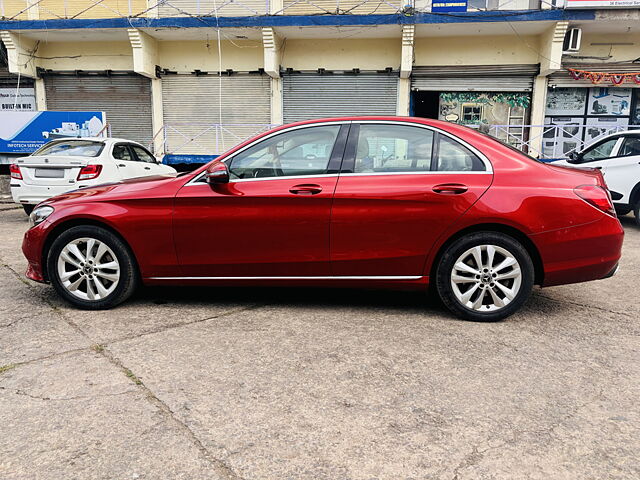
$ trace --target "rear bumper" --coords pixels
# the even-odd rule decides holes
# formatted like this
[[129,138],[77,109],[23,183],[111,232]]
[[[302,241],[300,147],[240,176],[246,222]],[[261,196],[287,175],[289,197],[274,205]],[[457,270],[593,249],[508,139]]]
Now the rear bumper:
[[544,266],[544,277],[543,286],[549,286],[582,282],[606,278],[614,275],[621,257],[621,252],[624,235],[624,230],[617,218],[605,214],[601,220],[587,224],[530,236],[538,249]]
[[51,186],[29,185],[12,180],[10,184],[11,192],[13,200],[16,203],[34,205],[54,196],[59,195],[78,188],[78,185],[60,186]]

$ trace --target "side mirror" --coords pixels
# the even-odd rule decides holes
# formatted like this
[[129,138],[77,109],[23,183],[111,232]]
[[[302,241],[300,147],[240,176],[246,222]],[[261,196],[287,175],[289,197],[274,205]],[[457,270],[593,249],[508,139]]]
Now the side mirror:
[[215,161],[207,168],[205,176],[207,182],[211,185],[229,183],[229,173],[228,166],[223,162],[219,161]]
[[569,153],[568,158],[568,162],[571,163],[580,163],[581,159],[581,155],[577,152],[575,151],[573,151]]

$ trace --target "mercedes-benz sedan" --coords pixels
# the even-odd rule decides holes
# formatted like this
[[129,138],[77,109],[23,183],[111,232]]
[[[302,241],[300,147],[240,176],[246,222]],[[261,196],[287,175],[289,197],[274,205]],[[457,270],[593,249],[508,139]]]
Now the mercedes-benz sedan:
[[606,278],[616,272],[624,236],[601,173],[596,170],[556,167],[536,161],[498,141],[466,127],[439,121],[404,117],[357,117],[310,121],[279,127],[241,144],[209,164],[189,174],[154,177],[77,190],[42,202],[31,214],[32,227],[25,234],[23,249],[29,263],[27,277],[40,282],[50,282],[63,298],[82,309],[110,308],[129,298],[137,285],[275,285],[395,288],[426,290],[431,283],[447,307],[457,316],[475,320],[498,320],[516,312],[528,298],[534,285],[548,286]]

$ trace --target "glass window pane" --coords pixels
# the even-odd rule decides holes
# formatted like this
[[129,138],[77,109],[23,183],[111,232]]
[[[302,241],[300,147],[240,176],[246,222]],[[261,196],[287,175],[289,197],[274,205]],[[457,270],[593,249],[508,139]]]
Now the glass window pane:
[[147,152],[142,148],[138,146],[132,145],[132,147],[134,150],[137,156],[141,161],[149,163],[156,163],[154,158]]
[[640,137],[627,137],[625,139],[619,156],[640,156]]
[[313,175],[326,173],[333,147],[340,129],[340,125],[314,127],[304,128],[277,135],[261,142],[235,156],[231,161],[230,170],[232,178],[252,178],[309,175]]
[[375,125],[361,124],[354,170],[357,173],[394,172],[429,171],[431,168],[431,163],[433,139],[433,132],[424,128],[395,125]]
[[62,141],[52,142],[43,146],[32,155],[65,156],[97,157],[102,150],[104,144],[100,142],[76,140],[71,140],[67,141]]
[[588,161],[600,160],[603,159],[610,158],[613,149],[618,140],[618,137],[607,140],[600,144],[592,147],[586,150],[582,156],[583,160]]
[[485,171],[485,166],[479,158],[464,146],[452,139],[442,134],[439,137],[439,144],[437,170],[440,171]]
[[113,156],[115,159],[127,161],[131,161],[133,160],[130,153],[129,149],[124,145],[116,145],[113,149]]

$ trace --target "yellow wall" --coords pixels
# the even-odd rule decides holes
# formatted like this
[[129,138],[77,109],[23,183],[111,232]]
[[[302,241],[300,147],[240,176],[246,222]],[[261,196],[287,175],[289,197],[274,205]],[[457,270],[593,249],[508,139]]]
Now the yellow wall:
[[363,70],[377,70],[392,67],[397,70],[400,66],[401,48],[401,38],[391,39],[321,39],[315,40],[287,39],[282,46],[281,57],[281,65],[285,68],[292,68],[296,70],[315,70],[320,67],[332,70],[349,70],[357,67]]
[[147,9],[147,0],[105,0],[99,3],[97,1],[85,0],[41,0],[40,5],[40,19],[59,18],[113,18],[123,16],[130,16],[136,15]]
[[37,65],[45,69],[60,70],[104,70],[108,69],[115,70],[133,70],[133,60],[130,42],[112,42],[108,43],[98,42],[87,42],[69,43],[65,42],[53,43],[44,43],[40,42],[37,51]]
[[[207,71],[219,71],[217,39],[214,32],[209,41],[159,42],[158,47],[159,57],[158,62],[161,67],[180,72],[190,72],[196,69]],[[233,43],[226,41],[221,41],[222,59],[222,70],[231,69],[237,71],[253,71],[263,67],[263,49],[261,41],[234,40]]]
[[414,65],[418,66],[441,65],[482,65],[505,64],[535,64],[540,62],[537,52],[539,48],[539,38],[535,36],[526,36],[520,37],[512,36],[479,36],[449,37],[424,37],[415,39],[415,58]]
[[[28,17],[28,12],[24,12],[17,16],[16,15],[23,10],[27,8],[28,4],[27,0],[0,0],[0,17],[4,17],[6,19],[12,19],[15,15],[15,20],[26,20]],[[37,7],[32,7],[33,9],[37,9]]]
[[[581,47],[580,52],[576,53],[577,56],[601,57],[603,62],[630,62],[640,56],[640,35],[636,34],[624,34],[620,35],[612,34],[591,34],[585,33],[582,37]],[[600,61],[594,58],[588,59],[577,59],[573,60],[569,57],[565,55],[563,59],[563,63],[577,63],[581,62],[590,63],[597,63]],[[604,44],[619,43],[625,43],[633,45],[591,45],[591,43],[600,43]],[[638,70],[640,72],[640,64]]]

